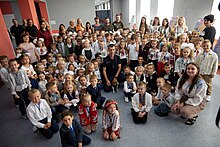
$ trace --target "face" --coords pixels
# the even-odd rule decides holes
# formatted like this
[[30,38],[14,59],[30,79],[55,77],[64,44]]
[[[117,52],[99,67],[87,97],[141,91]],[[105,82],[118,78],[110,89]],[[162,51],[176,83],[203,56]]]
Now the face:
[[156,84],[158,88],[163,86],[164,82],[165,81],[161,79],[157,79],[156,82]]
[[182,18],[179,18],[178,21],[178,23],[180,26],[183,25],[184,21]]
[[107,109],[108,113],[113,114],[116,110],[116,105],[115,104],[111,104]]
[[75,69],[74,65],[69,65],[69,70],[71,71],[75,71]]
[[73,118],[75,117],[68,115],[66,116],[65,116],[62,120],[64,124],[68,127],[70,127],[72,124]]
[[40,82],[41,81],[45,80],[45,75],[43,74],[39,74],[38,79],[39,77]]
[[131,83],[134,81],[134,77],[133,76],[129,76],[127,79],[128,82]]
[[85,56],[80,56],[79,59],[80,62],[85,62]]
[[170,91],[168,88],[164,87],[162,87],[161,90],[162,94],[166,96],[169,95]]
[[96,86],[98,81],[97,79],[91,79],[90,82],[92,86]]
[[180,53],[180,48],[178,47],[174,47],[174,51],[176,55],[179,55]]
[[111,47],[107,50],[110,52],[108,53],[112,55],[115,54],[115,47]]
[[53,94],[54,93],[58,91],[57,85],[55,83],[51,88],[50,86],[50,90]]
[[87,81],[85,77],[81,77],[80,80],[80,84],[84,86],[86,85]]
[[184,42],[186,42],[186,38],[187,39],[185,35],[181,35],[179,39],[179,41],[183,43]]
[[81,69],[81,71],[80,69],[78,73],[79,75],[80,76],[84,75],[84,70]]
[[41,95],[39,91],[38,91],[34,93],[33,93],[29,96],[31,101],[35,104],[38,104],[41,98]]
[[154,70],[154,67],[150,65],[148,66],[147,67],[147,72],[150,74],[152,74]]
[[153,41],[151,44],[152,48],[156,48],[157,44],[157,42]]
[[69,43],[73,42],[72,41],[71,38],[67,38],[66,42]]
[[137,69],[136,72],[137,75],[140,76],[143,74],[143,70],[141,69]]
[[41,27],[43,29],[47,28],[46,27],[46,23],[44,22],[42,22]]
[[184,48],[182,51],[183,56],[184,58],[189,57],[191,51],[192,50],[188,48]]
[[186,72],[189,77],[195,77],[197,75],[198,71],[197,67],[195,65],[191,64],[189,64],[186,69]]
[[19,63],[18,65],[17,61],[10,62],[10,66],[9,64],[11,70],[14,71],[18,71]]
[[1,63],[3,67],[7,67],[8,65],[8,59],[6,58],[2,60],[1,59]]
[[139,94],[144,95],[144,94],[146,91],[146,87],[142,85],[143,86],[139,86],[137,87],[138,91]]
[[125,75],[126,74],[130,73],[130,69],[129,68],[125,68],[124,71]]
[[60,62],[58,65],[59,69],[65,69],[65,65],[66,67],[65,62]]
[[163,46],[162,49],[163,52],[167,52],[168,49],[167,46]]
[[165,66],[164,69],[166,73],[169,73],[171,71],[171,67],[169,66]]
[[66,81],[73,81],[73,77],[70,75],[66,75],[65,78]]
[[109,19],[105,19],[105,23],[108,24],[110,23]]
[[69,84],[66,86],[66,90],[70,93],[72,93],[74,88],[73,89],[73,85]]
[[91,97],[86,97],[85,99],[84,97],[83,104],[85,107],[90,107],[91,105],[91,101],[92,103]]
[[163,23],[164,26],[167,25],[167,21],[164,19],[162,23]]
[[32,20],[29,20],[28,23],[29,26],[32,26],[33,23]]
[[22,58],[22,64],[29,64],[30,62],[30,60],[28,56],[26,56]]
[[204,21],[204,25],[207,27],[211,26],[211,21],[209,21],[205,19]]
[[138,57],[138,61],[139,63],[143,63],[144,59],[143,61],[143,57]]
[[29,42],[29,36],[27,35],[23,37],[23,41],[25,42]]
[[211,48],[211,43],[210,42],[208,43],[203,43],[203,49],[205,52],[209,52]]
[[94,63],[94,68],[97,69],[98,69],[99,65],[98,62],[94,62],[93,65]]

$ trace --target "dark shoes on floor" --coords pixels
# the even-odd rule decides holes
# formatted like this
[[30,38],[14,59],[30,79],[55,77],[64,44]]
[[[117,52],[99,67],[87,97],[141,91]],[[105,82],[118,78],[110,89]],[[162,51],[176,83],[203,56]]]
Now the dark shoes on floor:
[[198,117],[199,116],[195,116],[195,117],[187,119],[185,123],[187,125],[193,125],[196,121]]

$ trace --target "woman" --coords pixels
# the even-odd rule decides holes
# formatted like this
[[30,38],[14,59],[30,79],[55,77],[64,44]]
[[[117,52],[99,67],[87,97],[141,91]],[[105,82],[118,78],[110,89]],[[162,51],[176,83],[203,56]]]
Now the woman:
[[167,18],[164,18],[162,22],[162,24],[159,28],[160,35],[161,34],[165,35],[164,36],[164,37],[168,37],[170,29],[169,27],[169,23]]
[[90,34],[94,33],[92,31],[92,29],[91,24],[88,22],[86,22],[86,26],[85,31],[89,33]]
[[143,32],[141,33],[144,34],[142,33],[146,34],[144,33],[149,32],[149,28],[146,21],[146,17],[142,17],[141,20],[140,26],[139,27],[139,31]]
[[75,25],[74,27],[75,20],[73,19],[69,21],[69,27],[67,29],[68,32],[70,32],[74,33],[75,31]]
[[63,33],[64,35],[66,33],[66,29],[64,24],[60,24],[59,27],[59,34],[61,37]]
[[29,34],[27,33],[22,33],[21,35],[21,39],[22,43],[17,47],[20,48],[25,52],[28,53],[29,58],[30,56],[31,62],[32,64],[36,64],[38,60],[39,61],[40,61],[40,57],[36,50],[36,49],[35,45],[31,42],[30,41]]
[[84,25],[83,27],[82,21],[79,17],[77,20],[77,25],[75,27],[76,32],[80,31],[84,32],[85,30]]
[[151,27],[150,25],[150,33],[158,32],[159,30],[160,25],[160,21],[159,17],[154,17],[153,23]]
[[45,21],[41,21],[40,24],[40,28],[37,35],[38,40],[39,38],[43,38],[44,40],[45,45],[49,52],[50,46],[52,44],[53,40],[52,41],[52,36],[49,29],[48,29],[47,25]]
[[176,37],[184,33],[187,33],[188,31],[188,27],[186,25],[185,17],[182,16],[178,18],[178,22],[177,27],[176,25],[174,32],[175,30],[175,33]]
[[181,118],[182,117],[187,119],[185,123],[187,125],[193,125],[198,117],[198,113],[204,109],[205,105],[205,101],[207,86],[204,80],[200,77],[198,65],[196,63],[192,62],[193,63],[189,63],[186,67],[186,70],[181,78],[178,80],[176,93],[175,94],[176,101],[172,106],[170,111],[176,114],[181,114]]

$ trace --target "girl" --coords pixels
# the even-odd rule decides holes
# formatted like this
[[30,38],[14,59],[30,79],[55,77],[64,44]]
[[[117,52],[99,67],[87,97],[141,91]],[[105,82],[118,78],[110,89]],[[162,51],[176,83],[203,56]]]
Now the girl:
[[165,36],[163,37],[168,37],[170,31],[168,19],[166,18],[164,18],[162,22],[162,26],[159,27],[159,31],[161,35],[162,34]]
[[181,52],[180,57],[176,60],[175,64],[175,68],[174,72],[178,74],[179,77],[181,77],[185,70],[187,64],[194,61],[193,51],[194,47],[195,46],[191,43],[185,43],[181,45]]
[[156,81],[156,86],[157,84],[158,90],[157,95],[153,94],[152,97],[152,103],[157,106],[160,102],[159,99],[161,96],[162,95],[161,88],[165,83],[165,79],[162,77],[158,77]]
[[117,140],[115,139],[120,138],[120,117],[117,102],[111,99],[110,99],[106,101],[103,111],[102,120],[103,137],[106,140]]
[[87,81],[90,81],[90,76],[93,75],[94,75],[95,68],[93,63],[89,63],[86,70],[86,75]]
[[137,66],[135,69],[134,82],[137,84],[141,82],[142,81],[146,82],[146,79],[144,75],[144,67],[142,66]]
[[141,20],[141,22],[139,27],[139,31],[143,32],[142,33],[142,34],[146,34],[144,33],[149,32],[149,28],[146,21],[146,17],[142,17]]
[[75,66],[73,64],[69,64],[68,67],[68,73],[69,73],[74,76],[75,74]]
[[45,78],[45,74],[43,73],[39,73],[38,76],[39,81],[38,86],[39,84],[39,90],[41,94],[45,92],[46,91],[46,87],[47,81]]
[[86,26],[85,31],[89,33],[90,34],[92,34],[93,33],[91,25],[89,22],[86,22]]
[[186,26],[185,17],[182,16],[178,18],[178,23],[174,30],[175,31],[175,35],[176,37],[180,35],[181,34],[186,33],[188,31],[188,27]]
[[70,81],[66,81],[68,82],[65,82],[64,87],[64,95],[63,93],[64,105],[68,108],[70,108],[73,104],[73,106],[77,106],[77,105],[79,101],[79,94],[76,87],[74,83]]
[[61,37],[63,33],[64,35],[66,33],[66,29],[64,24],[60,24],[59,27],[59,34]]
[[33,67],[30,63],[30,57],[28,55],[24,54],[20,56],[21,64],[22,62],[21,70],[24,71],[27,75],[31,83],[32,87],[33,88],[38,89],[38,85],[37,76],[35,71]]
[[44,43],[41,39],[41,38],[37,41],[37,45],[36,50],[42,59],[47,53],[47,49]]
[[158,32],[159,31],[160,23],[159,17],[154,17],[154,19],[152,25],[150,27],[150,33]]
[[84,26],[83,26],[81,18],[77,18],[77,25],[75,27],[76,32],[80,31],[84,32],[85,30]]
[[157,39],[152,39],[154,40],[151,40],[150,44],[151,42],[151,48],[149,49],[148,56],[148,63],[154,62],[153,63],[155,68],[157,69],[158,56],[159,50],[157,47],[158,44]]
[[158,75],[160,75],[160,74],[162,71],[164,67],[165,62],[166,63],[170,63],[171,58],[172,60],[172,56],[168,51],[168,47],[166,43],[163,43],[161,47],[161,49],[162,51],[158,53],[158,57],[157,70]]
[[66,62],[63,60],[59,60],[57,64],[57,68],[55,72],[56,74],[61,73],[64,75],[69,71],[66,69]]
[[179,43],[180,43],[181,46],[182,44],[183,43],[189,43],[189,41],[188,37],[186,33],[182,33],[184,34],[180,34],[177,38],[176,42]]
[[73,54],[75,51],[75,44],[73,44],[73,42],[71,38],[72,37],[67,37],[66,39],[65,48],[65,52],[67,57],[69,54]]
[[76,76],[75,80],[77,87],[80,85],[79,82],[79,78],[80,76],[84,76],[85,74],[85,69],[81,68],[78,68],[76,71]]
[[195,38],[194,43],[195,47],[195,51],[194,52],[195,58],[202,52],[203,52],[202,44],[204,40],[202,37],[197,37],[199,38]]
[[126,48],[126,45],[125,41],[121,41],[119,47],[119,54],[121,62],[121,64],[122,70],[126,64],[127,66],[127,60],[128,52]]
[[187,64],[186,69],[183,75],[178,81],[175,96],[176,101],[171,108],[171,112],[175,113],[176,114],[181,114],[182,117],[187,118],[186,122],[184,123],[187,125],[193,125],[198,117],[198,113],[204,109],[205,105],[205,101],[207,86],[205,82],[200,76],[199,70],[199,66],[195,63],[191,62],[192,63]]
[[91,96],[88,94],[86,94],[82,96],[82,102],[79,107],[79,116],[80,122],[83,127],[85,133],[90,134],[92,132],[96,131],[98,120],[98,112],[96,108],[97,106],[98,105],[91,100]]
[[83,136],[83,131],[81,126],[74,118],[73,114],[67,110],[62,112],[61,117],[63,123],[61,127],[59,132],[60,132],[61,143],[63,147],[72,146],[76,147],[74,146],[83,147],[81,146],[87,145],[91,143],[91,139],[88,137],[84,135]]
[[152,96],[148,93],[146,92],[147,88],[146,83],[144,82],[140,82],[137,87],[138,93],[136,93],[132,99],[132,106],[131,110],[134,123],[146,123],[147,121],[148,112],[149,112],[152,106]]

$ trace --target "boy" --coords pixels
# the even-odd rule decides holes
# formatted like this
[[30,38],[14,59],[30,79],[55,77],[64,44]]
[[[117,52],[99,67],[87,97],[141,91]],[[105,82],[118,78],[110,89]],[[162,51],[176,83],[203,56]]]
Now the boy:
[[83,145],[87,145],[91,143],[91,139],[83,134],[82,128],[79,123],[75,120],[73,114],[67,110],[63,112],[62,113],[61,118],[63,123],[60,129],[60,135],[62,147],[68,147],[72,146],[77,147],[82,147]]
[[99,83],[98,82],[97,76],[96,75],[92,75],[91,77],[90,75],[90,83],[91,83],[87,88],[87,92],[91,95],[92,99],[93,102],[97,103],[98,107],[96,108],[101,109],[103,108],[103,103],[104,103],[106,98],[101,95],[101,84]]
[[57,116],[57,114],[62,112],[63,110],[68,109],[64,106],[64,102],[60,95],[60,91],[59,93],[57,86],[55,82],[48,82],[46,85],[46,87],[47,91],[45,93],[43,97],[47,102],[51,108],[53,116],[53,119],[57,121],[55,122],[59,122],[59,120]]
[[138,64],[138,56],[139,46],[140,45],[136,44],[135,40],[136,42],[136,37],[137,36],[133,35],[131,37],[131,44],[128,45],[128,51],[129,49],[128,56],[128,62],[132,71],[134,71],[134,69]]
[[152,96],[148,93],[146,92],[147,88],[146,83],[144,82],[140,82],[137,87],[138,91],[139,92],[135,94],[132,99],[132,106],[131,110],[134,123],[146,123],[147,121],[148,112],[149,112],[152,106]]
[[212,80],[214,77],[218,69],[218,57],[216,53],[211,50],[212,45],[211,44],[210,40],[206,39],[203,43],[203,49],[204,51],[198,55],[198,57],[196,59],[197,64],[200,65],[200,74],[205,81],[208,87],[207,91],[206,95],[207,93],[206,101],[210,102],[212,91]]
[[132,74],[128,74],[126,78],[126,81],[124,83],[124,93],[125,97],[124,98],[125,102],[129,102],[129,99],[131,102],[131,97],[133,97],[136,92],[137,89],[136,84],[134,81],[134,76]]
[[9,68],[8,61],[8,57],[4,55],[0,56],[0,65],[1,63],[0,72],[0,77],[1,79],[4,83],[8,89],[10,88],[9,81],[8,82]]
[[98,113],[96,108],[97,106],[98,105],[91,100],[91,96],[88,94],[84,94],[82,97],[82,102],[79,107],[79,116],[80,122],[83,127],[85,133],[90,134],[92,132],[96,131],[98,120]]
[[40,133],[48,139],[50,139],[53,135],[55,133],[59,130],[59,127],[56,123],[51,120],[52,118],[52,113],[50,108],[46,101],[47,100],[41,99],[41,95],[39,90],[35,89],[33,89],[28,92],[28,95],[31,101],[27,108],[27,114],[29,119],[33,125],[37,127]]
[[28,91],[31,87],[31,84],[29,79],[25,72],[19,69],[18,70],[19,65],[16,59],[10,59],[9,61],[9,65],[11,72],[10,70],[9,77],[9,82],[11,93],[16,100],[19,106],[19,109],[24,119],[27,119],[25,107],[30,103],[30,100],[28,98]]
[[159,97],[158,96],[156,101],[160,101],[160,103],[158,107],[154,109],[155,114],[157,114],[157,115],[162,117],[164,116],[168,116],[168,112],[170,112],[170,109],[174,102],[175,102],[175,98],[174,97],[171,93],[172,86],[170,84],[166,83],[161,87],[161,91],[162,93]]

